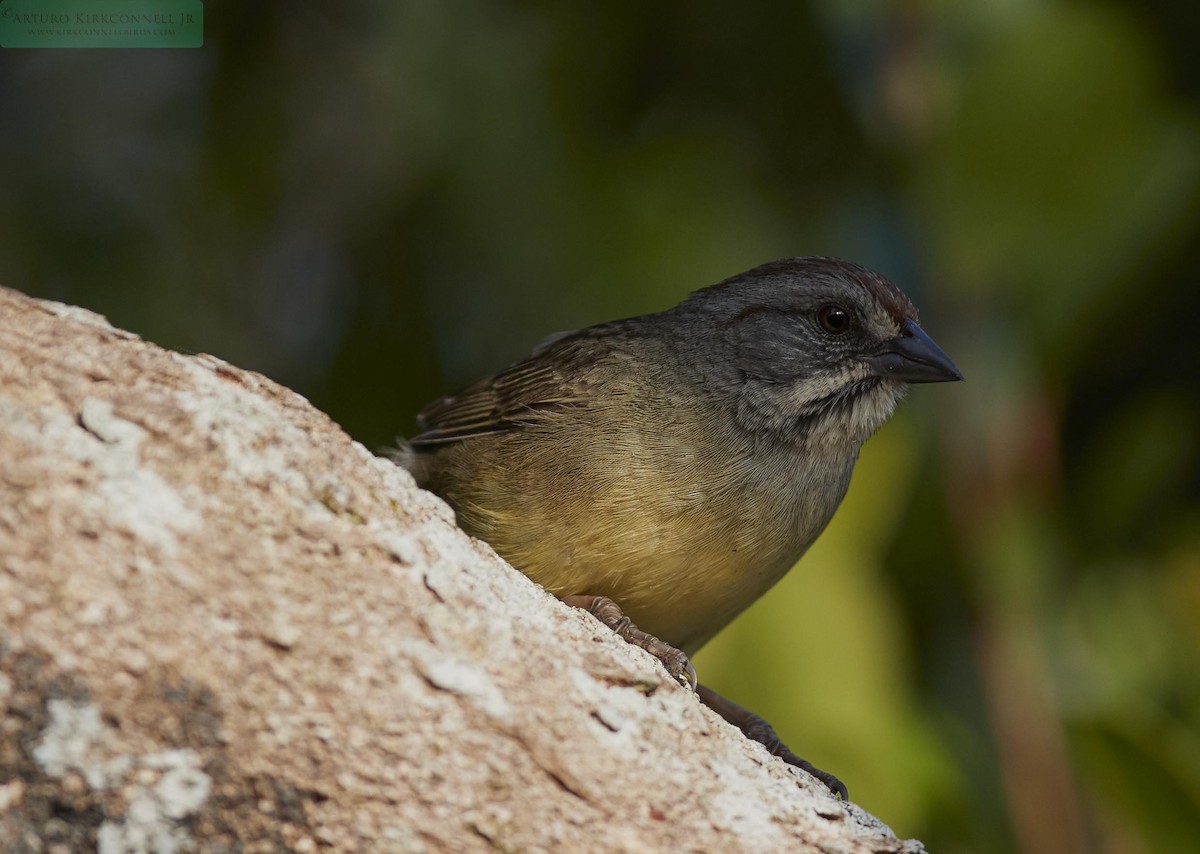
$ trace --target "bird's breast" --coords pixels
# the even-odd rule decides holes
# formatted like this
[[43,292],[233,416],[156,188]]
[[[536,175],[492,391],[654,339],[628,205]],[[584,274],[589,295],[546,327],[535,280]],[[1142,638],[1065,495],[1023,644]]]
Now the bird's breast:
[[531,486],[508,502],[504,514],[492,514],[486,531],[472,531],[487,539],[512,564],[557,595],[608,595],[644,630],[691,653],[783,577],[825,527],[845,492],[852,458],[844,465],[824,466],[805,455],[801,447],[755,445],[740,434],[730,439],[709,435],[693,442],[688,435],[663,436],[633,430],[612,432],[608,446],[565,456],[557,455],[524,465],[524,479],[536,478],[539,466],[554,465],[544,476],[572,483],[570,497]]

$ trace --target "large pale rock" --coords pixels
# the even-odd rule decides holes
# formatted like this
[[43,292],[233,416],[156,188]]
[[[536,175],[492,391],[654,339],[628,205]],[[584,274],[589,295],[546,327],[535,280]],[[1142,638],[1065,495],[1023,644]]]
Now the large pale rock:
[[562,606],[455,527],[450,511],[394,465],[369,453],[292,391],[211,357],[164,352],[88,312],[0,290],[0,849],[7,851],[728,851],[919,852],[858,807],[833,800],[818,782],[770,757],[668,680],[654,660],[616,639],[589,616]]

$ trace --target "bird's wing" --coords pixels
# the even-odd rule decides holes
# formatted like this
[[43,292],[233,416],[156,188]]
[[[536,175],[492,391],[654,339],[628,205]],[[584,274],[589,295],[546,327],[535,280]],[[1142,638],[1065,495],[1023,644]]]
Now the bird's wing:
[[409,441],[415,449],[508,430],[537,421],[548,413],[587,404],[586,380],[580,376],[580,369],[595,355],[597,338],[585,333],[561,333],[544,343],[527,359],[454,395],[447,396],[428,405],[417,416],[419,434]]

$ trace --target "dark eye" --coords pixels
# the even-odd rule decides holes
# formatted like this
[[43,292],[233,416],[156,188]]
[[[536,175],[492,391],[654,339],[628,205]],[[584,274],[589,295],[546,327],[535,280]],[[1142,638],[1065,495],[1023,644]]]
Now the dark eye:
[[828,304],[821,307],[817,313],[818,322],[823,330],[830,335],[841,335],[848,331],[851,325],[851,316],[849,312],[840,306],[833,304]]

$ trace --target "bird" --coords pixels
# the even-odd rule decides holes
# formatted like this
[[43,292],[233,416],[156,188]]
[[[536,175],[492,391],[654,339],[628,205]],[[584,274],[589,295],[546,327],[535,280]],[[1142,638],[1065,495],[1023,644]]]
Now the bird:
[[914,304],[887,277],[838,258],[805,256],[772,261],[694,292],[673,308],[550,336],[523,360],[419,411],[416,433],[395,456],[421,486],[439,495],[454,509],[459,525],[563,602],[586,610],[626,640],[656,656],[674,679],[696,691],[701,701],[786,762],[812,773],[838,797],[849,798],[844,783],[793,753],[765,720],[699,683],[689,657],[787,573],[824,530],[846,493],[862,444],[890,415],[911,384],[963,380],[957,366],[919,326]]

